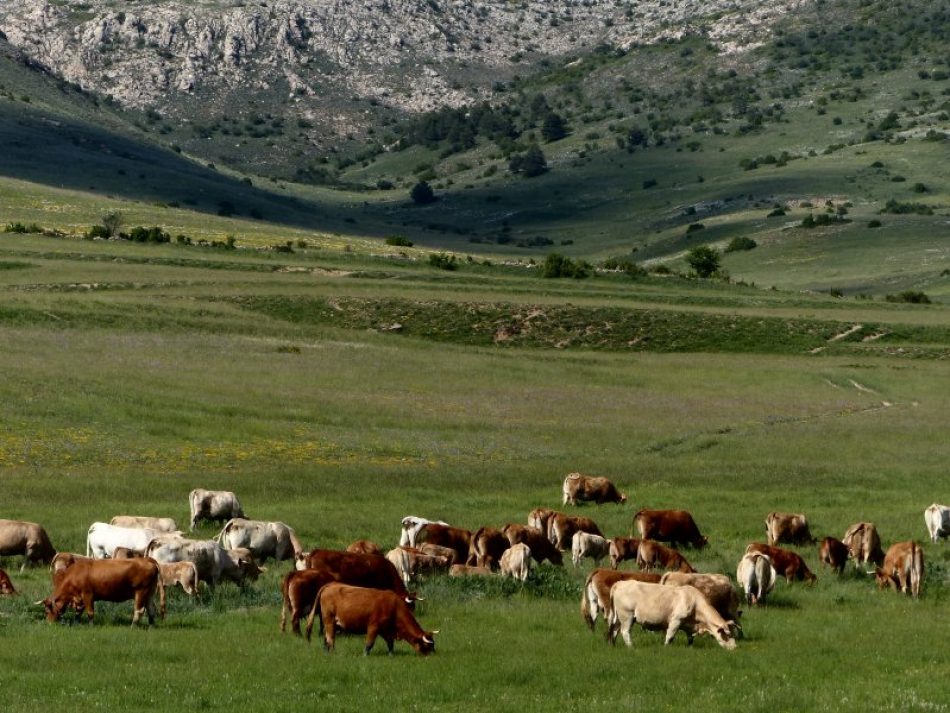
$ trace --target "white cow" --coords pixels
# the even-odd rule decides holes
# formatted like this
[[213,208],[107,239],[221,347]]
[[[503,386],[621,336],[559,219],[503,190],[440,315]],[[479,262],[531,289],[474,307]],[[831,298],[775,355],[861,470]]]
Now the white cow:
[[740,561],[737,568],[736,578],[745,593],[746,600],[750,605],[761,604],[773,589],[777,578],[777,573],[768,556],[758,552],[747,552]]
[[259,574],[266,570],[257,566],[250,551],[245,548],[226,550],[215,540],[194,540],[172,535],[160,535],[150,542],[145,554],[160,563],[193,562],[197,568],[198,578],[213,587],[222,579],[243,585],[247,579],[256,580]]
[[116,547],[125,547],[137,554],[144,554],[151,540],[158,535],[163,534],[150,529],[133,527],[120,527],[101,522],[96,522],[88,529],[86,555],[96,559],[111,558]]
[[436,520],[430,520],[416,516],[407,516],[402,519],[402,528],[399,545],[404,546],[417,547],[417,543],[416,539],[420,531],[428,524],[436,524],[448,526],[447,522]]
[[670,644],[679,629],[687,634],[687,640],[690,645],[695,635],[710,634],[723,648],[734,649],[736,645],[731,628],[734,622],[726,621],[714,608],[700,591],[691,586],[668,586],[628,580],[618,582],[611,587],[609,619],[609,641],[614,642],[618,633],[622,634],[626,645],[631,646],[630,630],[634,621],[639,622],[644,629],[666,631],[665,644]]
[[190,529],[193,530],[199,520],[224,521],[234,518],[242,518],[246,517],[239,500],[232,491],[212,491],[201,489],[194,489],[189,493],[190,519]]
[[163,533],[169,533],[178,531],[178,527],[174,519],[161,517],[139,516],[120,515],[112,518],[110,524],[114,526],[133,528],[151,529]]
[[924,517],[928,532],[931,539],[932,543],[936,544],[939,538],[945,538],[950,537],[950,507],[934,503],[925,510]]
[[510,576],[519,580],[525,582],[530,572],[531,566],[531,552],[529,547],[525,543],[520,543],[510,547],[502,553],[499,563],[502,576]]
[[610,542],[603,537],[593,534],[585,532],[578,532],[574,534],[572,544],[572,558],[574,566],[577,567],[582,559],[586,557],[594,559],[598,567],[602,559],[610,555]]
[[303,549],[293,529],[281,522],[268,522],[234,518],[229,521],[215,538],[225,549],[235,549],[243,547],[249,549],[257,560],[262,562],[270,557],[278,561],[292,559]]

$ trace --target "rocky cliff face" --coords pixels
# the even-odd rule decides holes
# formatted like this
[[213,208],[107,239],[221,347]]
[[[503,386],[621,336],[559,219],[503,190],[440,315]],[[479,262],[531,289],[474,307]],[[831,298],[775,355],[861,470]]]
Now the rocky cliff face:
[[521,0],[263,0],[256,2],[213,0],[134,2],[114,0],[0,0],[0,29],[11,43],[56,75],[133,108],[155,108],[170,116],[194,114],[204,103],[243,93],[268,93],[305,117],[318,105],[326,112],[328,97],[341,98],[339,131],[346,131],[359,124],[359,112],[351,103],[355,98],[413,113],[446,104],[459,105],[489,94],[493,81],[530,71],[524,64],[546,57],[582,52],[603,43],[619,47],[689,32],[703,33],[729,52],[757,42],[772,20],[799,1],[767,2],[760,0]]

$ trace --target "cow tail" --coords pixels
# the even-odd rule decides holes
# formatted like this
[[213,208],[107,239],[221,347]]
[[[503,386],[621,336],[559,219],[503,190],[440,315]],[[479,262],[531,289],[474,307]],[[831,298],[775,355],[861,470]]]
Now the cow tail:
[[[320,596],[323,587],[320,587],[315,595],[313,604],[309,615],[308,615],[305,635],[308,643],[311,641],[311,635],[315,617],[321,616],[319,608]],[[321,628],[322,626],[322,618],[321,620]]]
[[616,614],[616,610],[614,606],[614,589],[611,588],[606,604],[604,615],[607,626],[605,636],[608,641],[613,644],[616,640],[616,636],[619,631],[619,619]]
[[159,610],[162,621],[164,622],[166,618],[166,594],[162,575],[160,566],[156,562],[156,569],[158,570],[157,583],[157,587],[159,595]]
[[91,556],[91,545],[90,538],[92,530],[91,526],[89,530],[87,533],[87,539],[86,556],[89,557]]
[[233,523],[233,519],[229,519],[222,529],[213,539],[223,546],[223,540],[224,536],[228,533]]
[[919,598],[919,592],[924,570],[923,551],[914,541],[912,555],[913,559],[911,571],[911,589],[913,598]]
[[589,629],[594,630],[594,622],[591,615],[589,597],[589,588],[593,574],[588,576],[582,591],[581,612],[583,618]]

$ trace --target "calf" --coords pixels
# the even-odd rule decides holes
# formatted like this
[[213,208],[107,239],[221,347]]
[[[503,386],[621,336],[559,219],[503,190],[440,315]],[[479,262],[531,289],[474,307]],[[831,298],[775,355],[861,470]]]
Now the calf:
[[819,549],[819,561],[822,566],[828,566],[837,574],[841,574],[849,557],[849,549],[842,541],[830,536],[824,538],[821,542]]
[[427,555],[433,556],[444,557],[448,562],[448,567],[455,563],[456,554],[453,549],[430,543],[421,543],[416,549]]
[[898,542],[891,546],[885,555],[883,565],[875,569],[875,575],[879,589],[889,586],[903,593],[912,595],[914,599],[919,598],[920,587],[924,573],[924,560],[923,551],[917,543],[912,541]]
[[691,514],[685,510],[658,510],[642,509],[634,517],[634,522],[643,540],[647,539],[668,543],[674,547],[681,543],[691,545],[697,548],[704,548],[708,542],[708,538],[702,536]]
[[138,557],[143,557],[144,555],[129,548],[120,546],[114,549],[111,556],[112,559],[130,559]]
[[780,543],[799,544],[813,544],[815,540],[810,533],[806,516],[802,513],[771,512],[767,516],[765,521],[768,543],[771,547]]
[[603,537],[584,532],[578,532],[573,536],[572,549],[572,561],[576,568],[584,557],[594,559],[595,563],[599,566],[601,560],[608,556],[610,552],[610,542]]
[[16,595],[17,593],[10,578],[6,572],[0,569],[0,595]]
[[583,590],[581,604],[581,613],[589,628],[593,631],[600,611],[604,611],[606,617],[609,610],[609,596],[611,587],[617,582],[631,580],[658,584],[662,578],[660,574],[644,572],[625,572],[612,569],[594,569],[587,578]]
[[741,615],[739,595],[729,578],[722,574],[707,574],[668,572],[661,578],[661,584],[668,586],[693,586],[702,593],[717,612],[726,620],[734,623],[733,635],[740,639],[742,632],[738,619]]
[[768,556],[758,552],[747,552],[738,564],[736,578],[745,593],[747,604],[754,605],[763,603],[767,595],[773,590],[777,574]]
[[194,596],[197,594],[199,578],[197,568],[193,562],[178,562],[174,563],[159,563],[160,572],[163,586],[167,589],[176,586],[180,586],[185,593],[190,596]]
[[505,525],[502,531],[508,539],[511,545],[522,543],[527,545],[535,562],[540,563],[546,560],[552,564],[560,566],[563,562],[562,554],[539,528],[511,523]]
[[746,549],[745,553],[758,552],[768,556],[776,572],[785,576],[787,583],[791,583],[795,579],[811,583],[815,582],[817,578],[809,569],[802,558],[794,552],[760,543],[750,543]]
[[355,541],[346,547],[344,551],[349,553],[382,555],[384,554],[378,544],[372,541],[364,539],[360,539]]
[[884,559],[884,553],[881,547],[881,541],[875,525],[869,522],[859,522],[848,528],[842,540],[848,551],[848,556],[855,560],[855,565],[871,563],[881,567]]
[[398,547],[386,553],[386,559],[394,565],[407,587],[413,579],[423,572],[447,571],[451,563],[448,557],[441,555],[429,555],[415,548],[403,547]]
[[555,513],[549,524],[549,538],[560,551],[571,549],[573,536],[578,532],[585,532],[603,537],[603,533],[594,521],[587,517],[573,516],[562,513]]
[[378,636],[384,638],[391,656],[396,638],[403,640],[412,646],[417,653],[424,655],[434,652],[435,644],[433,638],[437,631],[423,631],[404,600],[393,592],[368,589],[331,582],[320,589],[308,619],[306,635],[310,641],[314,617],[319,613],[325,638],[325,646],[328,652],[334,649],[337,629],[349,633],[366,634],[364,654],[369,655]]
[[500,571],[503,576],[510,576],[519,580],[525,582],[530,572],[531,566],[531,552],[527,545],[522,543],[511,546],[503,553],[500,559]]
[[679,552],[651,540],[641,540],[638,550],[637,559],[637,564],[640,569],[650,570],[655,567],[689,573],[696,571]]
[[637,558],[640,543],[639,539],[631,537],[616,537],[610,540],[609,554],[611,566],[614,570],[618,567],[619,563],[623,561]]
[[622,504],[627,501],[627,496],[619,491],[609,479],[602,477],[585,476],[579,473],[572,473],[565,477],[562,487],[563,504],[576,505],[578,501],[589,501],[597,504],[612,503]]
[[652,630],[666,630],[665,645],[671,643],[677,631],[682,630],[687,636],[687,642],[691,645],[695,635],[710,634],[722,648],[734,649],[736,645],[732,632],[733,622],[725,620],[713,607],[701,592],[691,586],[668,586],[631,581],[620,581],[613,586],[610,593],[609,630],[609,639],[613,644],[618,633],[622,634],[626,645],[631,647],[630,628],[635,620],[644,628]]
[[469,554],[467,560],[468,564],[493,568],[498,567],[502,555],[510,546],[510,542],[501,530],[489,527],[482,527],[471,538]]
[[449,577],[456,577],[481,576],[493,576],[494,574],[488,567],[481,567],[462,564],[453,564],[449,570]]

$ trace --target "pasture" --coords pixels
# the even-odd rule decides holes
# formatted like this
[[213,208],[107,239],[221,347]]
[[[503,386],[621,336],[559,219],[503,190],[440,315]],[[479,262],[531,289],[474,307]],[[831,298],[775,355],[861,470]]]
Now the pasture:
[[[685,554],[699,570],[732,573],[747,542],[764,540],[764,516],[771,510],[806,511],[814,534],[840,536],[853,521],[875,521],[886,545],[906,538],[925,542],[923,509],[948,498],[946,422],[950,409],[947,307],[915,307],[675,280],[545,281],[513,271],[467,268],[450,274],[413,263],[328,251],[288,256],[1,235],[0,278],[0,449],[1,517],[41,522],[60,550],[83,551],[88,524],[120,513],[166,515],[187,522],[187,492],[195,487],[234,489],[251,518],[287,521],[308,547],[341,547],[363,536],[393,547],[405,514],[439,518],[466,528],[525,521],[534,506],[560,507],[560,482],[572,470],[608,476],[630,495],[627,506],[581,506],[611,536],[629,533],[639,507],[682,507],[691,510],[711,547]],[[4,710],[519,710],[681,709],[700,705],[707,710],[945,710],[950,700],[950,657],[943,642],[950,625],[950,543],[924,543],[928,571],[920,601],[876,590],[871,578],[854,572],[838,578],[818,568],[816,547],[798,548],[819,579],[813,587],[780,582],[768,606],[744,611],[745,639],[730,653],[703,637],[688,649],[682,634],[667,648],[658,634],[634,630],[634,648],[611,647],[585,627],[579,613],[580,587],[592,566],[536,569],[529,582],[425,580],[417,616],[426,629],[440,629],[435,656],[419,658],[402,642],[390,660],[381,645],[364,659],[361,637],[340,638],[334,656],[278,631],[279,579],[290,565],[274,566],[245,592],[226,584],[194,603],[172,592],[167,620],[148,631],[129,630],[131,605],[100,605],[95,625],[48,625],[32,602],[50,593],[49,575],[42,567],[19,574],[19,558],[2,561],[23,596],[0,600],[0,697]],[[516,313],[538,304],[563,311],[557,329],[584,332],[605,309],[643,310],[669,318],[652,343],[524,340],[513,345],[442,329],[433,302],[448,314],[472,302]],[[884,326],[891,336],[869,341],[833,338],[856,323]],[[731,336],[757,324],[767,331],[745,341]]]

